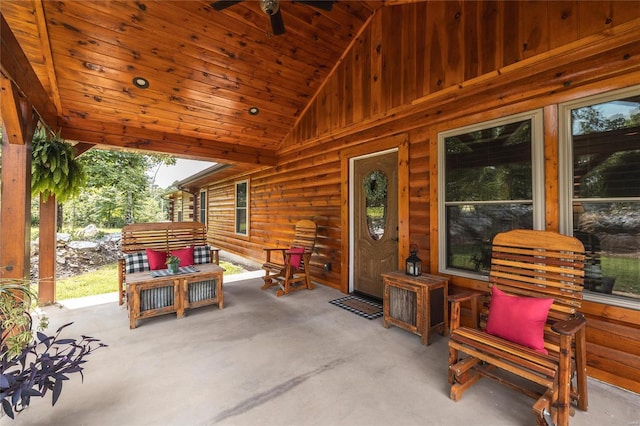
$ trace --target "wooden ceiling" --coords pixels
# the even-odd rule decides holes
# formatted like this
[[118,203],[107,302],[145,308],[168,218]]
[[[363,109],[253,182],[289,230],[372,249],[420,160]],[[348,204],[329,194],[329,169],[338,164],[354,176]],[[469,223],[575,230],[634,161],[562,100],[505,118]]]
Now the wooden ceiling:
[[[272,35],[269,17],[261,11],[258,1],[243,1],[218,12],[208,1],[82,1],[2,0],[0,10],[55,108],[55,123],[46,123],[67,139],[94,144],[102,148],[134,149],[167,153],[182,157],[222,162],[266,165],[275,164],[276,151],[310,101],[375,11],[382,1],[336,1],[328,12],[300,2],[280,1],[286,34],[277,36]],[[133,86],[133,77],[144,77],[150,82],[147,90]],[[261,110],[257,115],[248,114],[252,106]],[[15,81],[16,76],[6,76]]]

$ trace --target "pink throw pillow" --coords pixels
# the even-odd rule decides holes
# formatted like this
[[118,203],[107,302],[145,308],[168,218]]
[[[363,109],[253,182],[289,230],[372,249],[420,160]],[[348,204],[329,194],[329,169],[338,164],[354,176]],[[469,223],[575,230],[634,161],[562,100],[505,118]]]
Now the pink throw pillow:
[[544,346],[544,328],[549,310],[553,302],[552,298],[521,297],[508,295],[493,285],[489,314],[486,328],[486,332],[533,349],[544,354],[548,353]]
[[150,249],[146,249],[146,253],[149,263],[150,270],[155,270],[166,269],[167,267],[166,265],[167,253],[163,251],[158,251]]
[[179,265],[181,267],[190,266],[194,264],[194,246],[185,248],[171,251],[171,255],[177,256],[180,260]]
[[293,247],[289,250],[290,256],[290,261],[289,259],[290,264],[292,267],[297,269],[300,267],[302,260],[302,255],[304,252],[304,248],[302,247]]

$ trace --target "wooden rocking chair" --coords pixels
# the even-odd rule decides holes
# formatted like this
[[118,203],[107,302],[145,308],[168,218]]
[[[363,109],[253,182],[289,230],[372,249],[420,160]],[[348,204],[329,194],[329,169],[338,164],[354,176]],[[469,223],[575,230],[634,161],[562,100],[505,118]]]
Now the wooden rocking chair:
[[[262,267],[265,271],[263,290],[275,286],[281,287],[276,293],[277,297],[284,295],[297,290],[315,288],[310,279],[309,266],[310,258],[315,245],[316,233],[316,225],[313,221],[307,220],[302,220],[296,223],[294,239],[291,248],[265,248],[266,256],[266,261]],[[271,254],[278,251],[281,255],[279,260]]]
[[578,239],[549,231],[515,230],[499,234],[494,238],[489,282],[492,292],[491,302],[481,306],[480,325],[482,330],[460,326],[460,302],[473,299],[471,295],[454,295],[448,299],[452,302],[451,331],[449,346],[449,365],[450,399],[457,401],[463,392],[483,376],[491,378],[536,399],[532,409],[539,425],[556,424],[566,426],[573,411],[572,402],[576,401],[579,409],[587,411],[587,390],[585,330],[586,321],[578,311],[582,303],[584,248]]

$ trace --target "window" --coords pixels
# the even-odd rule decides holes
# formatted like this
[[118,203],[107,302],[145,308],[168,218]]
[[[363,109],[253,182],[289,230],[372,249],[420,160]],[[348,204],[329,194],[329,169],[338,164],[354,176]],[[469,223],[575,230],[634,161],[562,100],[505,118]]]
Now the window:
[[249,223],[248,220],[248,207],[249,203],[248,184],[249,184],[248,180],[236,182],[235,187],[235,233],[244,236],[248,236]]
[[200,192],[199,201],[199,222],[206,225],[207,221],[207,209],[206,190],[205,192],[204,190]]
[[562,232],[573,235],[583,241],[587,255],[585,267],[585,297],[597,301],[638,308],[640,299],[640,87],[560,105],[561,133],[561,168],[562,184],[561,202]]
[[375,170],[364,177],[363,184],[364,194],[366,194],[366,221],[370,238],[377,241],[381,239],[385,232],[385,228],[387,221],[387,193],[388,187],[387,176],[380,170]]
[[518,228],[539,229],[544,228],[543,187],[543,142],[542,111],[536,111],[440,133],[438,141],[439,163],[439,231],[440,271],[455,275],[477,278],[487,277],[490,265],[492,240],[496,233]]

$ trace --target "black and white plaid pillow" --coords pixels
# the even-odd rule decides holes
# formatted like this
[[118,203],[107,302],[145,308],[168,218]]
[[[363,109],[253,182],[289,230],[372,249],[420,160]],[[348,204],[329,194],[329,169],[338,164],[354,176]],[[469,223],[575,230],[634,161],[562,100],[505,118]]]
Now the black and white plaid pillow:
[[211,255],[210,248],[207,244],[203,246],[194,246],[194,264],[200,264],[211,263]]
[[137,252],[124,255],[125,265],[125,273],[131,273],[149,271],[150,268],[147,256],[145,252]]

